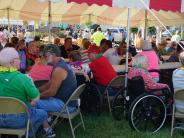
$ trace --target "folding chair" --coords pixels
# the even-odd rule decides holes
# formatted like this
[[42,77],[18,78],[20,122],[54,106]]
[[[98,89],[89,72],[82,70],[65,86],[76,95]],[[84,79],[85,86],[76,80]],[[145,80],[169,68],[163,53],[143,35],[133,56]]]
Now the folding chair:
[[171,136],[173,135],[173,131],[176,129],[183,129],[184,131],[184,123],[176,123],[176,119],[184,119],[184,89],[182,90],[176,91],[174,95],[173,112],[172,119],[171,132]]
[[28,116],[27,124],[26,124],[25,128],[17,129],[4,128],[0,128],[0,134],[7,134],[14,135],[18,135],[19,138],[20,138],[26,134],[26,138],[28,138],[29,129],[30,123],[29,113],[26,105],[21,101],[15,98],[9,97],[0,97],[0,114],[16,114],[14,115],[21,113],[26,113]]
[[[49,114],[53,116],[57,116],[55,120],[53,122],[51,126],[51,128],[53,128],[57,122],[57,121],[59,117],[64,118],[69,120],[69,123],[70,125],[73,138],[75,138],[75,132],[74,134],[75,129],[79,127],[81,124],[83,127],[85,131],[85,127],[82,115],[80,109],[79,105],[75,111],[70,113],[68,107],[69,103],[72,101],[80,100],[79,99],[79,97],[84,90],[85,90],[86,86],[87,85],[83,84],[79,86],[73,93],[65,104],[63,108],[60,112],[50,112]],[[74,127],[72,123],[72,119],[73,119],[78,115],[80,115],[81,122],[79,123],[75,126]]]
[[111,109],[111,105],[110,101],[112,101],[114,97],[115,96],[109,96],[109,89],[117,89],[117,93],[122,90],[123,87],[124,89],[125,80],[125,76],[123,75],[119,75],[121,76],[117,76],[114,78],[112,80],[108,85],[106,88],[105,93],[106,94],[108,95],[104,98],[107,98],[109,110],[110,113],[112,113]]

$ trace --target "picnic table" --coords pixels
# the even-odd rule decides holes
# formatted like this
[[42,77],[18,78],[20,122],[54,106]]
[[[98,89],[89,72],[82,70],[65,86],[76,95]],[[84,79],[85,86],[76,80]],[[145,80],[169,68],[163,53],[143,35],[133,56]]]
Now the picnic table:
[[[169,62],[165,63],[159,64],[159,70],[166,70],[175,69],[181,67],[181,64],[178,62]],[[125,72],[125,65],[113,65],[114,70],[117,72]]]

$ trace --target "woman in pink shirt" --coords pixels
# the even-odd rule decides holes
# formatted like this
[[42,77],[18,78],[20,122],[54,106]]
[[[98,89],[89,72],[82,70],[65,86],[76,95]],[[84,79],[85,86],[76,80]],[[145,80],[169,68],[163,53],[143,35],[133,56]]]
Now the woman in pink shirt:
[[28,75],[34,80],[32,81],[45,80],[50,80],[51,75],[53,70],[53,67],[49,65],[45,65],[42,60],[43,59],[37,58],[34,65],[33,66],[30,71]]
[[[150,42],[146,40],[144,40],[142,44],[142,52],[140,52],[137,54],[144,55],[146,58],[147,56],[148,62],[148,70],[158,70],[159,68],[159,59],[156,53],[152,48],[152,46]],[[156,83],[157,82],[159,81],[159,73],[157,72],[150,72],[150,73]]]
[[131,79],[134,77],[140,76],[142,77],[144,81],[145,89],[148,90],[161,89],[169,87],[165,84],[160,83],[156,83],[153,79],[151,74],[148,71],[148,61],[147,57],[137,54],[139,55],[137,55],[133,58],[132,65],[132,69],[131,67],[128,73],[128,78]]

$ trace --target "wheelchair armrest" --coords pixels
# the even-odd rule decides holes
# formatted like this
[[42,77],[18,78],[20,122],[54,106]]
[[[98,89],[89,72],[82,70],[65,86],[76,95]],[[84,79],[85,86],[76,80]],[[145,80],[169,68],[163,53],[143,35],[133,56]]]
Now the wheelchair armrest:
[[160,73],[160,70],[156,69],[147,70],[150,72],[155,72]]

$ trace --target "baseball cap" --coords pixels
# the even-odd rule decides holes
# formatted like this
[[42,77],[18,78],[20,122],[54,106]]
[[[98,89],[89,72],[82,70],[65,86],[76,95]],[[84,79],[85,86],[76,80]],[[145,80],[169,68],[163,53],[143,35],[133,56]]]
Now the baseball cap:
[[90,45],[86,52],[89,53],[100,53],[100,48],[95,45]]
[[48,44],[50,45],[47,45],[44,47],[43,54],[44,55],[47,53],[55,54],[57,57],[60,57],[61,54],[60,50],[57,46],[53,44]]

